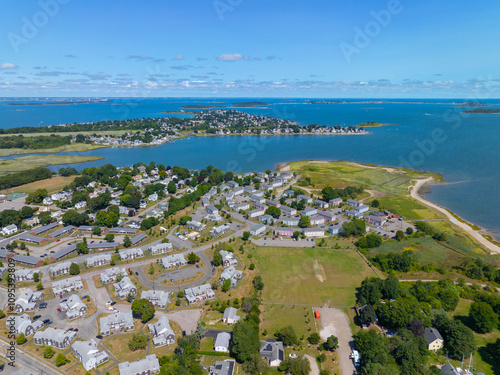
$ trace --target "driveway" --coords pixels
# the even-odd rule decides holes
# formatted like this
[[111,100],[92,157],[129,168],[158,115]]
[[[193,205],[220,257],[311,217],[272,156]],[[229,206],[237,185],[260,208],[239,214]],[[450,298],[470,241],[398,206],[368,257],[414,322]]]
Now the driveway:
[[349,356],[354,346],[352,335],[346,314],[342,311],[334,308],[326,307],[322,307],[318,309],[321,316],[321,328],[320,335],[323,340],[326,340],[329,336],[333,335],[337,337],[339,341],[339,347],[337,350],[338,358],[340,363],[341,373],[344,375],[349,375],[356,374],[355,366]]
[[198,322],[200,320],[203,309],[188,309],[186,310],[181,310],[169,313],[162,311],[156,311],[155,316],[159,317],[164,316],[180,325],[182,329],[186,334],[190,334],[195,332],[197,328]]
[[320,371],[318,365],[316,361],[313,357],[309,355],[305,355],[305,358],[309,361],[311,369],[311,370],[309,373],[309,375],[319,375],[320,373]]

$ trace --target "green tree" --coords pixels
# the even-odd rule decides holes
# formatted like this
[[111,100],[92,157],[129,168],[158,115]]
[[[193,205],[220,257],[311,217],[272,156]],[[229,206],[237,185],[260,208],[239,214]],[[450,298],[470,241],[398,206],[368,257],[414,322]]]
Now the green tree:
[[194,264],[200,261],[201,259],[198,255],[193,252],[192,252],[188,254],[188,263],[193,264]]
[[85,254],[89,253],[88,244],[87,246],[86,238],[84,237],[82,242],[81,242],[76,245],[77,249],[77,253],[80,254]]
[[27,342],[27,338],[25,337],[24,333],[20,333],[17,337],[16,339],[16,343],[19,345],[21,345]]
[[40,282],[36,285],[36,289],[39,290],[43,290],[44,288],[42,283]]
[[401,241],[405,238],[404,232],[400,230],[397,231],[395,236],[396,240]]
[[0,309],[0,319],[2,319],[6,316],[3,310]]
[[231,285],[231,279],[226,279],[223,284],[222,287],[222,291],[224,292],[226,292],[230,289]]
[[303,215],[302,214],[299,220],[299,224],[298,224],[300,228],[306,228],[311,226],[310,220],[309,216]]
[[309,374],[311,370],[309,361],[303,356],[301,356],[297,358],[287,358],[284,362],[284,366],[283,366],[286,372],[292,375],[307,375]]
[[69,361],[65,356],[63,353],[59,353],[56,358],[55,363],[57,367],[63,366],[65,364],[69,362]]
[[49,359],[50,359],[54,356],[55,352],[52,348],[53,347],[48,346],[44,346],[43,350],[43,354],[44,358]]
[[251,375],[266,375],[269,371],[269,367],[267,361],[261,356],[257,353],[253,353],[243,364],[243,368],[245,372]]
[[370,305],[367,305],[361,310],[360,315],[360,320],[362,324],[368,325],[375,322],[377,317],[376,318],[376,313],[374,308]]
[[69,271],[70,273],[70,275],[76,275],[80,274],[80,268],[78,264],[76,263],[71,263]]
[[280,208],[279,208],[275,206],[271,206],[266,209],[265,214],[267,214],[271,216],[276,219],[277,219],[281,216],[281,212]]
[[177,188],[174,182],[172,181],[170,181],[167,186],[167,190],[169,194],[175,194],[177,190]]
[[153,263],[151,263],[149,267],[148,272],[151,276],[152,275],[155,273],[155,268]]
[[244,321],[240,321],[234,326],[232,340],[232,344],[230,350],[232,355],[237,361],[241,363],[245,362],[250,359],[253,355],[257,354],[260,348],[260,344],[258,332],[257,328],[250,324]]
[[383,297],[387,299],[394,299],[398,298],[400,286],[399,285],[399,280],[392,274],[390,274],[389,277],[384,280],[382,289]]
[[411,235],[413,232],[414,231],[412,227],[407,227],[405,232],[406,232],[407,235]]
[[367,304],[371,305],[375,305],[382,297],[382,291],[383,281],[378,278],[373,277],[371,278],[365,278],[362,283],[357,294],[357,297],[359,304],[363,305]]
[[182,216],[179,220],[179,224],[182,225],[186,225],[187,222],[192,220],[192,217],[190,216]]
[[319,343],[321,340],[321,338],[318,333],[314,332],[307,339],[310,344],[315,345],[319,344]]
[[102,232],[101,228],[98,226],[94,226],[92,229],[92,234],[95,235],[100,235]]
[[335,351],[338,347],[338,339],[336,336],[332,335],[327,338],[327,339],[322,345],[323,349],[326,350],[331,351]]
[[261,276],[259,275],[258,275],[254,278],[253,282],[254,288],[258,290],[262,290],[264,286],[264,283]]
[[250,237],[251,235],[249,231],[244,231],[242,236],[242,240],[245,241],[247,241]]
[[128,235],[124,237],[123,244],[125,248],[126,246],[126,248],[130,247],[132,243],[130,238]]
[[463,357],[467,357],[476,349],[474,338],[473,331],[458,320],[450,320],[446,314],[442,313],[435,316],[433,320],[433,325],[441,334],[444,340],[445,350],[449,356],[460,361]]
[[109,242],[113,242],[115,238],[115,235],[111,233],[107,233],[109,234],[106,234],[105,239],[105,241]]
[[139,333],[138,334],[134,334],[130,340],[129,339],[128,346],[129,350],[133,351],[138,350],[142,350],[146,348],[147,346],[147,336]]
[[285,346],[290,346],[294,345],[298,343],[298,339],[296,335],[292,326],[286,326],[278,331],[276,335],[276,336],[279,341],[282,341]]
[[454,288],[449,287],[444,289],[439,292],[439,299],[441,300],[443,308],[446,311],[454,311],[456,308],[459,302],[460,298],[458,291]]
[[371,207],[376,208],[380,207],[380,202],[376,199],[374,199],[371,203]]
[[149,300],[145,299],[136,299],[136,300],[132,302],[132,307],[131,305],[132,313],[133,311],[135,317],[140,318],[143,323],[145,323],[152,319],[155,313],[155,309],[153,305]]
[[34,274],[33,272],[33,281],[35,282],[39,282],[40,277],[39,273],[35,272]]
[[472,328],[479,333],[487,333],[493,331],[498,325],[498,316],[493,309],[488,303],[484,302],[473,302],[470,307],[469,314],[469,318],[472,324]]
[[213,265],[217,267],[221,265],[223,260],[222,257],[222,256],[217,250],[214,254],[212,261]]

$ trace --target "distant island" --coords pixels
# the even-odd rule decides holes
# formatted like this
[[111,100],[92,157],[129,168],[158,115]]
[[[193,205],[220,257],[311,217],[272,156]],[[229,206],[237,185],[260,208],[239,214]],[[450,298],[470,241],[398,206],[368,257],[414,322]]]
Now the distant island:
[[486,106],[486,103],[475,101],[467,101],[469,102],[459,103],[458,103],[453,106],[460,107],[482,107]]
[[500,114],[500,108],[473,108],[475,109],[471,109],[463,111],[462,113],[477,114]]
[[[6,106],[32,106],[53,105],[63,105],[80,104],[101,103],[113,103],[113,100],[103,99],[101,100],[79,100],[71,101],[49,102],[40,102],[18,103],[7,103]],[[141,103],[136,103],[139,104],[143,104]]]
[[[223,108],[227,108],[227,106],[223,106],[210,104],[189,104],[181,106],[181,109],[206,109]],[[232,107],[245,108],[249,108],[259,106],[264,106],[268,105],[268,103],[256,101],[249,101],[247,102],[239,102],[231,103]],[[172,111],[168,112],[163,112],[166,113],[175,113]]]
[[377,122],[364,122],[357,125],[359,127],[379,127],[384,126],[384,124]]
[[241,107],[239,108],[247,107],[266,106],[269,104],[265,102],[253,101],[249,101],[247,102],[240,102],[232,103],[232,106],[235,107]]

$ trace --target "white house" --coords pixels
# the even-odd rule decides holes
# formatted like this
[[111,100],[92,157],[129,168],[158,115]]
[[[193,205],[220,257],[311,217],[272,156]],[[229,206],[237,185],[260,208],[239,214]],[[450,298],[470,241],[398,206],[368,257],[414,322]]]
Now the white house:
[[3,228],[1,233],[5,236],[13,235],[14,234],[18,231],[18,228],[14,223]]
[[108,361],[109,361],[109,357],[105,351],[100,351],[97,346],[97,344],[94,339],[87,341],[78,341],[74,342],[71,346],[74,356],[79,359],[86,371],[90,371],[100,365]]
[[161,316],[156,323],[152,323],[147,326],[151,335],[154,346],[157,347],[163,346],[169,344],[175,344],[175,334],[170,325],[167,317]]
[[236,323],[240,320],[240,316],[237,315],[237,309],[233,307],[227,307],[224,312],[222,320],[225,324],[231,324],[231,325]]
[[231,337],[231,334],[227,332],[220,332],[219,334],[218,332],[214,345],[214,351],[219,352],[224,352],[228,353],[229,351],[229,345]]

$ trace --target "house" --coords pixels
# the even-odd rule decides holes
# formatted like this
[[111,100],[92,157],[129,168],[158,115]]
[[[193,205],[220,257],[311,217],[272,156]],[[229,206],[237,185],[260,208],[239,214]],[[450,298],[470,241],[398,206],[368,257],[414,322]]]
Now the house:
[[71,233],[72,231],[75,227],[72,225],[68,225],[61,229],[55,231],[48,235],[47,234],[47,238],[52,239],[54,239],[67,233]]
[[279,366],[282,361],[284,361],[284,357],[285,353],[284,354],[283,344],[281,341],[277,341],[273,339],[269,339],[266,341],[261,341],[261,346],[259,352],[262,357],[266,359],[270,367],[275,367]]
[[272,200],[268,200],[266,201],[267,205],[272,206],[279,207],[277,208],[281,207],[281,206],[280,202],[279,202]]
[[170,296],[169,292],[152,290],[148,290],[150,291],[142,291],[141,295],[141,299],[146,299],[151,302],[154,306],[160,309],[165,309],[167,306],[169,302]]
[[336,220],[336,216],[333,212],[325,211],[321,211],[317,213],[319,214],[318,215],[324,218],[325,222],[333,222]]
[[255,204],[255,203],[262,204],[266,201],[264,197],[262,196],[258,196],[254,194],[251,194],[250,197],[250,201]]
[[233,181],[228,181],[227,184],[228,185],[232,188],[238,188],[239,186],[239,184],[237,182]]
[[362,205],[358,206],[358,207],[354,209],[354,211],[359,213],[361,214],[365,213],[369,211],[369,207],[365,205]]
[[113,284],[113,286],[119,297],[123,299],[128,297],[130,295],[135,296],[137,293],[137,288],[132,282],[128,276],[124,276],[120,281]]
[[299,195],[296,197],[296,201],[299,202],[302,200],[306,201],[304,202],[308,204],[309,204],[313,202],[313,200],[312,198],[305,195]]
[[296,214],[297,212],[298,211],[294,208],[286,206],[281,206],[280,209],[281,209],[281,213],[285,215],[292,216]]
[[222,319],[223,323],[227,324],[231,324],[231,325],[236,323],[240,320],[240,316],[237,315],[237,309],[233,307],[227,307],[224,311],[223,317]]
[[165,257],[161,259],[161,263],[164,268],[166,269],[170,269],[176,267],[181,267],[187,265],[187,262],[183,254],[179,253],[177,254],[173,254]]
[[24,242],[31,243],[38,245],[39,245],[43,244],[47,242],[47,239],[42,237],[29,235],[30,234],[21,234],[19,238],[19,240]]
[[148,196],[148,201],[153,202],[158,200],[158,194],[156,193],[154,193]]
[[231,286],[235,286],[239,279],[241,279],[243,272],[235,269],[234,266],[230,266],[223,271],[220,278],[220,283],[223,284],[227,279],[231,280]]
[[211,205],[209,205],[204,209],[208,212],[206,213],[213,214],[218,214],[218,210],[215,206]]
[[211,288],[211,284],[207,283],[196,287],[185,289],[184,293],[185,297],[189,304],[204,301],[213,298],[215,298],[215,294]]
[[324,224],[325,222],[325,218],[323,216],[319,215],[314,215],[310,217],[310,224],[313,225],[317,225]]
[[76,203],[74,207],[76,208],[74,209],[80,210],[78,209],[82,209],[86,207],[87,203],[86,201],[82,201],[77,203]]
[[60,349],[64,349],[69,346],[72,341],[76,339],[77,333],[74,331],[65,330],[48,327],[43,331],[39,331],[35,333],[34,337],[34,341],[35,345],[44,345],[54,347]]
[[53,201],[51,197],[45,197],[42,202],[43,205],[49,205],[53,204]]
[[242,203],[233,206],[232,209],[237,212],[242,211],[248,210],[250,207],[249,203]]
[[50,273],[51,273],[52,277],[56,277],[61,275],[68,274],[71,264],[71,262],[62,262],[64,263],[59,263],[49,269]]
[[205,208],[210,204],[209,199],[207,198],[202,198],[202,207]]
[[138,228],[127,228],[117,227],[115,228],[110,228],[106,230],[106,233],[117,234],[134,235],[138,233]]
[[212,375],[233,375],[234,370],[235,366],[235,360],[231,359],[227,359],[223,361],[216,361],[214,365],[210,366],[209,370],[209,374]]
[[171,243],[159,243],[159,244],[151,246],[147,249],[149,250],[151,255],[156,255],[163,254],[169,252],[173,250],[173,247]]
[[138,234],[138,235],[132,238],[131,241],[132,246],[135,246],[140,243],[144,241],[147,237],[145,234]]
[[1,232],[4,236],[9,236],[15,234],[18,230],[18,228],[14,223],[3,228]]
[[346,204],[352,207],[356,208],[362,205],[363,205],[363,203],[359,201],[352,199],[348,199],[346,202]]
[[109,253],[104,253],[106,254],[101,254],[90,257],[86,259],[86,263],[87,267],[93,267],[100,266],[111,263],[111,254]]
[[265,214],[265,210],[261,208],[257,208],[259,209],[255,209],[248,212],[248,217],[251,218],[252,218],[264,215]]
[[354,210],[350,210],[352,211],[348,211],[344,214],[348,217],[355,218],[359,219],[363,217],[363,214],[358,212]]
[[256,189],[252,186],[248,185],[243,188],[244,189],[244,193],[246,194],[250,194],[256,191]]
[[205,229],[206,227],[206,225],[202,223],[195,220],[191,220],[186,223],[187,228],[194,229],[194,230],[201,231]]
[[24,314],[16,316],[10,315],[6,320],[6,325],[9,333],[18,335],[22,333],[27,337],[45,326],[43,322],[37,320],[32,322],[31,317],[27,314]]
[[330,234],[337,235],[339,234],[342,228],[342,225],[339,223],[337,223],[328,227],[328,231]]
[[250,234],[254,236],[258,236],[266,232],[267,226],[264,224],[257,224],[250,229]]
[[229,252],[224,250],[220,250],[219,253],[222,257],[222,264],[225,268],[226,267],[237,264],[237,260],[232,252]]
[[307,207],[302,211],[301,215],[306,216],[312,216],[317,214],[317,208]]
[[319,207],[325,209],[329,207],[329,203],[322,200],[314,200],[313,203]]
[[17,270],[13,273],[11,275],[15,282],[32,281],[34,281],[34,276],[35,270],[31,269],[22,268],[18,270]]
[[254,203],[254,208],[257,209],[268,210],[266,209],[270,207],[268,206],[263,203]]
[[283,225],[292,226],[298,226],[300,219],[296,217],[290,217],[288,218],[284,217],[286,218],[282,218],[281,222]]
[[125,269],[116,267],[115,267],[104,270],[104,272],[100,273],[100,278],[102,283],[105,284],[115,281],[119,275],[122,276],[126,276],[127,273],[126,273]]
[[274,223],[276,219],[270,215],[266,214],[259,217],[258,220],[264,223],[270,224],[274,224]]
[[204,219],[213,222],[219,222],[223,220],[223,219],[218,213],[216,214],[210,214],[204,217]]
[[126,331],[134,329],[134,324],[133,319],[132,312],[123,312],[117,311],[111,314],[100,318],[100,331],[101,335],[108,335],[114,332],[119,331]]
[[65,312],[68,320],[73,320],[81,317],[85,317],[88,312],[88,308],[76,294],[72,294],[65,302],[61,302],[60,305],[61,310]]
[[109,357],[105,351],[100,351],[97,346],[97,344],[94,339],[87,341],[75,341],[71,346],[73,354],[82,364],[86,371],[90,371],[100,365],[108,361],[109,361]]
[[77,248],[76,244],[73,244],[55,253],[50,256],[50,260],[54,261],[55,260],[59,260],[77,251]]
[[136,258],[142,257],[145,255],[144,254],[141,248],[130,248],[132,249],[128,249],[120,250],[119,253],[121,261],[126,260],[132,260]]
[[37,301],[43,298],[43,292],[33,292],[31,289],[27,288],[20,293],[15,302],[14,307],[14,311],[17,313],[23,313],[27,311],[34,311],[36,306],[36,301]]
[[305,228],[302,230],[302,234],[306,236],[307,238],[318,237],[324,236],[324,229],[320,228]]
[[160,367],[159,362],[155,354],[147,356],[143,359],[132,363],[126,362],[119,363],[119,375],[149,375],[158,374],[160,371]]
[[427,342],[428,346],[428,350],[436,352],[438,350],[442,349],[444,344],[444,341],[441,335],[437,329],[430,327],[424,329],[424,337]]
[[441,374],[444,375],[462,375],[462,373],[459,373],[449,362],[447,363],[441,367]]
[[332,206],[337,206],[344,201],[340,198],[335,198],[330,200],[329,201],[328,203]]
[[294,230],[290,228],[276,228],[275,232],[276,236],[291,237],[293,236]]
[[231,334],[228,332],[221,332],[217,334],[214,345],[214,351],[217,352],[223,352],[228,353],[229,351],[229,346],[231,338]]
[[52,288],[54,295],[58,296],[67,292],[69,292],[83,289],[84,287],[80,276],[74,276],[74,277],[58,281],[52,283]]
[[229,232],[230,230],[230,225],[226,224],[225,224],[215,227],[212,228],[209,233],[214,236],[218,237]]
[[37,236],[43,233],[55,228],[59,226],[59,224],[57,223],[52,223],[36,228],[34,228],[32,229],[30,234],[34,236]]
[[233,192],[235,196],[243,195],[244,191],[244,188],[242,187],[238,187],[234,189]]
[[385,225],[387,221],[386,220],[385,218],[381,216],[370,215],[365,218],[365,221],[372,224],[377,226],[381,226]]
[[104,241],[100,243],[88,244],[87,246],[89,250],[99,250],[97,251],[110,250],[119,247],[120,244],[117,242],[106,242]]
[[286,198],[291,197],[293,197],[295,193],[294,190],[289,189],[289,190],[284,191],[282,195],[282,196]]
[[[15,255],[10,256],[10,259],[15,262],[26,266],[37,267],[41,267],[44,263],[43,259],[25,255],[11,253]],[[15,271],[18,272],[20,271]]]
[[161,316],[156,323],[152,323],[148,325],[148,328],[152,338],[153,343],[155,347],[160,347],[169,344],[175,344],[175,334],[170,325],[167,317]]

